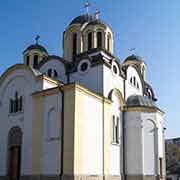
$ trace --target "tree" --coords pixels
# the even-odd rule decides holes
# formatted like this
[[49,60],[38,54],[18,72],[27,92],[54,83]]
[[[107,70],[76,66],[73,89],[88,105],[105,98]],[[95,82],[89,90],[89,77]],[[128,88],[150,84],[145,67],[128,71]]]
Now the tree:
[[166,166],[167,174],[178,174],[180,177],[180,147],[177,145],[173,143],[166,143]]

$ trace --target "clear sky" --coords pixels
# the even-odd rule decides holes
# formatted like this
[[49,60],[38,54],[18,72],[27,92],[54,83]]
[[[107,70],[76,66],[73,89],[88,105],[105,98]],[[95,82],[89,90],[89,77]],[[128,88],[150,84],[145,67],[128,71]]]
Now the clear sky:
[[[101,9],[101,18],[112,27],[114,34],[115,55],[119,57],[122,62],[130,53],[128,49],[132,48],[136,48],[135,53],[143,57],[148,67],[148,72],[147,76],[154,89],[159,100],[158,104],[166,113],[166,137],[175,137],[180,136],[180,74],[180,68],[179,70],[180,63],[180,0],[89,0],[92,6],[89,12],[94,13],[96,8]],[[73,18],[85,12],[83,6],[86,1],[80,0],[32,0],[28,1],[22,0],[6,0],[0,2],[0,75],[11,65],[22,62],[22,53],[25,48],[32,43],[34,43],[34,37],[38,34],[41,36],[40,43],[44,45],[48,50],[50,54],[62,55],[62,33]]]

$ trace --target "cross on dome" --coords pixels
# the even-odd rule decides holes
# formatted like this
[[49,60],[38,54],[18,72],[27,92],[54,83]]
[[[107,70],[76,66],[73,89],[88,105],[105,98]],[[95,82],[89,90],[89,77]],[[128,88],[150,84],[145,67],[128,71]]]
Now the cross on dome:
[[92,5],[87,1],[84,6],[85,10],[86,8],[86,13],[89,14],[89,7]]
[[38,34],[35,38],[35,39],[37,45],[40,38],[40,36]]
[[100,14],[100,10],[98,9],[96,9],[95,15],[96,19],[99,19]]

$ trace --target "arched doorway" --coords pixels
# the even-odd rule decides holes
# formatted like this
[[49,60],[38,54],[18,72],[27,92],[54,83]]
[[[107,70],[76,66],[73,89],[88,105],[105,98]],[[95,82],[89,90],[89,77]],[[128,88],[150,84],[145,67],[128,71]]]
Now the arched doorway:
[[22,136],[22,132],[20,128],[18,127],[14,127],[10,129],[8,139],[8,174],[9,180],[19,180],[20,178],[21,160],[21,154]]

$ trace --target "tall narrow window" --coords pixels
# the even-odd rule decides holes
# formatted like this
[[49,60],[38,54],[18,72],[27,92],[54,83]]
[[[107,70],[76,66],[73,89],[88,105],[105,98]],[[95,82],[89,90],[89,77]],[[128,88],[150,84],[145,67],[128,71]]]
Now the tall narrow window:
[[73,58],[77,53],[77,33],[74,33],[73,36]]
[[92,49],[92,32],[89,32],[88,35],[88,50]]
[[113,128],[112,132],[113,130],[112,135],[112,142],[116,144],[119,144],[120,143],[119,139],[120,141],[120,122],[119,117],[115,118],[117,117],[113,115],[113,120],[112,118],[113,122],[112,125],[113,125],[112,129]]
[[52,69],[48,69],[48,76],[51,77],[52,77]]
[[38,64],[38,55],[34,55],[34,57],[33,68],[37,68]]
[[22,106],[23,100],[22,96],[20,96],[19,101],[19,111],[22,111]]
[[116,126],[116,143],[119,144],[120,135],[119,130],[120,130],[119,125],[120,127],[119,117],[117,117],[116,121],[117,119]]
[[56,70],[54,70],[54,77],[57,78],[58,76],[58,74]]
[[12,113],[14,112],[14,100],[12,99],[10,99],[10,111],[9,109],[10,113]]
[[111,40],[110,34],[108,34],[107,41],[107,50],[110,51],[110,38]]
[[18,94],[16,91],[15,96],[15,112],[18,112],[19,103]]
[[102,46],[102,32],[97,32],[97,48],[101,48]]
[[26,59],[26,65],[29,66],[30,62],[30,56],[27,56]]
[[9,113],[13,113],[22,112],[23,108],[23,98],[21,95],[19,98],[18,92],[16,92],[14,98],[11,98],[10,100],[9,109]]
[[112,118],[113,122],[113,128],[112,126],[113,130],[112,136],[114,136],[112,138],[113,144],[116,140],[116,128],[115,130],[116,124],[116,120],[114,114],[113,116],[113,120]]
[[136,86],[136,77],[133,77],[133,85]]

